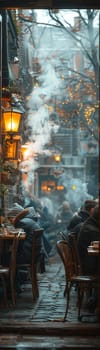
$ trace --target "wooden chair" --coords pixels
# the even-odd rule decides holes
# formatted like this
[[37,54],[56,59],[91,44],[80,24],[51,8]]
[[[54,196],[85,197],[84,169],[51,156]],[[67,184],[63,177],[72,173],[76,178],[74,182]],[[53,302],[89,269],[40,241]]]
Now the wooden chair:
[[[6,270],[7,268],[8,273],[6,273],[5,280],[6,278],[6,283],[8,287],[7,289],[8,289],[11,295],[12,306],[13,305],[14,307],[16,303],[16,290],[15,286],[16,268],[16,256],[18,244],[18,240],[16,236],[13,239],[4,241],[3,248],[3,255],[9,254],[9,262],[2,262],[2,268]],[[8,300],[8,295],[7,298]]]
[[[77,240],[74,233],[70,232],[72,233],[67,234],[69,235],[64,236],[62,232],[61,239],[62,240],[67,240],[70,246],[71,251],[73,259],[73,272],[76,274],[82,274],[82,270],[80,258],[78,250],[77,241]],[[66,294],[66,288],[65,286],[64,295],[65,296]]]
[[9,268],[3,267],[1,264],[0,266],[0,276],[1,284],[3,291],[3,297],[5,306],[7,306],[8,305],[7,300],[7,293],[6,286],[6,282],[5,278],[8,276],[9,272]]
[[39,289],[38,285],[37,272],[38,262],[36,258],[36,251],[39,251],[39,261],[41,265],[41,269],[43,273],[44,269],[43,263],[44,265],[44,263],[42,247],[40,238],[42,238],[43,233],[44,229],[42,228],[38,229],[35,229],[33,232],[32,249],[32,256],[31,263],[29,264],[17,264],[17,269],[22,273],[26,271],[27,272],[30,274],[30,277],[32,285],[32,289],[33,299],[37,299],[39,296]]
[[[72,232],[68,234],[68,241],[70,245],[72,253],[73,260],[74,270],[75,274],[80,274],[82,275],[83,273],[82,268],[81,261],[80,257],[77,243],[77,239],[74,233],[73,234]],[[86,297],[91,297],[92,295],[92,291],[91,289],[86,292],[88,292],[88,296]]]
[[78,309],[78,320],[82,320],[82,316],[80,315],[82,303],[83,298],[85,290],[88,290],[95,287],[96,286],[98,286],[98,278],[95,276],[86,276],[82,274],[75,273],[75,269],[74,267],[72,253],[71,248],[68,242],[69,241],[62,240],[58,241],[57,242],[57,249],[62,261],[64,265],[66,281],[66,307],[65,314],[63,320],[64,322],[66,319],[69,307],[70,298],[70,294],[71,286],[76,283],[77,287],[76,291],[78,295],[78,305],[77,303]]
[[77,240],[74,233],[69,233],[68,236],[68,242],[69,242],[72,253],[73,258],[74,272],[77,274],[82,274],[82,268],[80,258],[77,244]]

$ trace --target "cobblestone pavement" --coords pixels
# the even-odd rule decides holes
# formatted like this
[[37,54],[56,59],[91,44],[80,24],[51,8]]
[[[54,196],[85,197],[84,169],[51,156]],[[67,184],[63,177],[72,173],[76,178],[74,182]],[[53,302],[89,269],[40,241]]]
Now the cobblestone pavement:
[[[52,321],[58,321],[64,316],[66,301],[66,297],[64,297],[65,279],[64,267],[58,255],[55,256],[50,258],[46,264],[46,271],[42,274],[38,273],[39,293],[39,297],[37,301],[33,301],[32,295],[32,291],[30,282],[25,283],[23,287],[23,292],[17,296],[16,306],[17,307],[13,308],[9,301],[9,305],[7,309],[0,307],[0,324],[5,325],[11,324],[10,325],[22,324],[26,322],[30,322],[30,324]],[[74,322],[72,323],[78,322],[77,315],[76,296],[76,292],[75,287],[72,287],[71,294],[70,305],[68,314],[67,319],[68,322]]]

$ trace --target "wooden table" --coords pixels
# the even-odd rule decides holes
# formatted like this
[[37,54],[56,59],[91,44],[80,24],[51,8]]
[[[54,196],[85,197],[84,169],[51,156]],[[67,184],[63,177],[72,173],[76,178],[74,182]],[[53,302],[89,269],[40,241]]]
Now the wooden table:
[[19,240],[25,240],[26,236],[26,233],[24,232],[20,232],[20,228],[19,230],[15,230],[14,229],[15,233],[10,232],[6,232],[5,229],[1,229],[0,232],[0,262],[2,265],[2,259],[7,256],[7,252],[9,257],[9,252],[10,254],[9,261],[5,261],[4,266],[5,266],[7,262],[7,265],[9,269],[9,277],[11,293],[11,297],[13,306],[15,306],[16,300],[15,280],[16,272],[16,255],[19,242]]
[[26,237],[26,233],[24,232],[20,232],[20,229],[19,231],[17,230],[18,233],[14,233],[10,232],[5,233],[3,229],[0,233],[0,239],[7,240],[14,240],[12,239],[24,240]]
[[8,241],[7,242],[15,240],[15,239],[19,241],[20,240],[25,240],[26,236],[26,233],[25,232],[21,233],[23,232],[20,233],[20,229],[19,232],[17,229],[18,234],[14,234],[13,232],[13,234],[9,232],[8,234],[8,232],[6,233],[5,234],[4,229],[0,229],[0,264],[1,262],[1,258],[3,250],[4,242],[4,241]]

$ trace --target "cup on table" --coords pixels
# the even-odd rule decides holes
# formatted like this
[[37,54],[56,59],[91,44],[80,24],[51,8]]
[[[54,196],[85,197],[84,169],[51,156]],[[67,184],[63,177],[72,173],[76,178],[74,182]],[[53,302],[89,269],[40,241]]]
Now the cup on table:
[[92,241],[91,244],[94,250],[95,249],[99,249],[100,245],[100,242],[98,241]]

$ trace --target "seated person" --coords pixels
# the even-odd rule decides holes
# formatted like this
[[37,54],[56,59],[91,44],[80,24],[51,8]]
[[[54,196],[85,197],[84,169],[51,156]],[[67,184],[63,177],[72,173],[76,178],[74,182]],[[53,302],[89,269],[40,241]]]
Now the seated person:
[[77,242],[80,256],[82,268],[83,273],[93,275],[98,273],[99,260],[99,256],[89,256],[88,253],[87,249],[89,245],[90,245],[92,241],[98,241],[100,240],[99,225],[99,208],[97,205],[93,210],[92,214],[89,217],[83,224],[81,227]]
[[76,237],[78,240],[78,236],[81,228],[86,219],[88,219],[92,213],[93,211],[93,210],[97,204],[95,200],[86,200],[81,208],[78,212],[77,214],[73,215],[73,216],[67,227],[67,228],[69,232],[73,232],[73,233]]
[[[36,218],[33,208],[26,208],[28,209],[19,208],[19,205],[18,207],[18,212],[16,216],[15,215],[15,207],[10,210],[9,209],[8,217],[10,221],[14,226],[16,228],[21,228],[26,232],[26,236],[25,240],[20,240],[19,243],[17,253],[17,263],[29,263],[31,262],[32,246],[32,240],[34,233],[34,229],[40,229],[40,227],[38,223],[36,222],[34,218]],[[36,256],[39,255],[39,251],[37,249]],[[17,213],[17,208],[16,211]]]
[[[25,209],[21,208],[20,209],[18,205],[18,213],[15,217],[14,215],[15,213],[15,209],[13,208],[9,211],[8,216],[10,220],[10,222],[12,222],[15,228],[22,228],[26,233],[26,238],[24,241],[20,241],[18,246],[17,257],[17,262],[20,263],[30,263],[31,259],[32,247],[32,240],[34,232],[34,229],[38,229],[43,228],[38,221],[38,217],[35,212],[33,207],[28,207]],[[36,254],[36,257],[39,257],[39,253],[40,253],[38,249],[38,245],[42,247],[47,258],[47,255],[50,251],[51,249],[51,245],[50,245],[48,240],[46,236],[45,238],[45,232],[43,232],[43,234],[41,238],[40,237],[41,242],[39,242],[39,238],[38,237],[38,242]],[[47,250],[47,254],[46,253]]]

